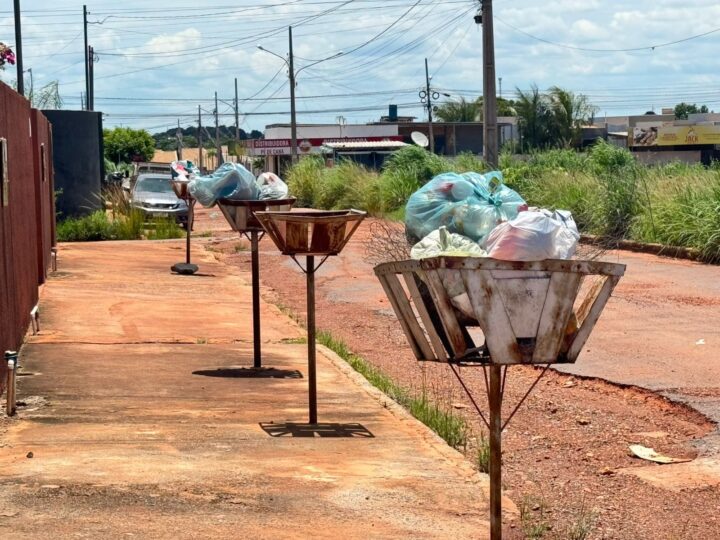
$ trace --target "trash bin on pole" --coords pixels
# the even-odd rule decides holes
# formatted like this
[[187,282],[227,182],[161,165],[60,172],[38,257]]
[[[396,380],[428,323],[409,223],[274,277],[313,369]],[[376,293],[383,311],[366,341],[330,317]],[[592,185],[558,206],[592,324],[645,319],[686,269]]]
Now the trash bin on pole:
[[294,204],[296,199],[292,198],[272,200],[238,200],[222,198],[217,201],[218,206],[233,230],[248,238],[251,244],[251,251],[253,322],[253,341],[254,345],[253,360],[254,368],[262,368],[261,345],[260,300],[259,253],[259,242],[265,234],[261,224],[257,219],[255,213],[260,211],[267,212],[290,210]]
[[191,263],[191,235],[194,219],[194,209],[196,202],[195,198],[191,195],[188,188],[189,182],[175,177],[171,181],[172,188],[177,197],[185,202],[188,208],[188,213],[186,225],[186,259],[184,263],[177,263],[170,268],[174,272],[183,275],[192,275],[198,271],[198,266]]
[[[315,331],[315,296],[314,277],[315,273],[329,257],[340,253],[366,216],[366,212],[351,209],[335,211],[297,210],[290,212],[257,212],[256,215],[268,234],[282,253],[291,257],[306,275],[307,291],[308,373],[309,397],[309,424],[317,424],[316,354]],[[304,256],[307,260],[304,268],[297,260],[297,256]],[[322,258],[316,266],[315,261],[316,256]]]
[[[421,361],[447,362],[488,428],[490,437],[490,486],[491,540],[502,539],[501,480],[501,433],[535,385],[552,363],[574,363],[625,269],[625,265],[593,261],[571,260],[548,260],[532,262],[512,262],[480,257],[437,257],[428,259],[391,262],[378,265],[375,270],[416,358]],[[503,421],[502,402],[508,367],[523,364],[545,365],[539,377]],[[484,370],[489,409],[489,419],[480,410],[456,367],[475,364]],[[482,331],[484,342],[477,345],[467,330],[476,326]]]

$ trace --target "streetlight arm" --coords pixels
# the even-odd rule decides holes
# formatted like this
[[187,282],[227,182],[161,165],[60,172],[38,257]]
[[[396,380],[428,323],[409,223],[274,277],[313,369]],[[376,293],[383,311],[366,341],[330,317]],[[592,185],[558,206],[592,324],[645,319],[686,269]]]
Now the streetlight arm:
[[260,45],[257,45],[257,48],[262,51],[272,55],[280,59],[289,67],[289,65],[287,59],[267,49],[266,49]]

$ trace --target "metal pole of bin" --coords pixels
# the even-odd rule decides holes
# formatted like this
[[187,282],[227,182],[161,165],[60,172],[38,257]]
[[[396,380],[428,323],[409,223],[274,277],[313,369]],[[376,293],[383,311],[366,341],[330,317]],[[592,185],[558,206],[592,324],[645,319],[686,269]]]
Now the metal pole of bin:
[[262,365],[261,354],[261,323],[260,318],[259,265],[259,231],[255,229],[250,231],[251,249],[252,288],[252,300],[254,347],[254,367],[259,369]]
[[502,466],[501,443],[502,421],[501,365],[492,364],[489,368],[489,384],[488,393],[490,413],[490,427],[489,431],[490,439],[490,460],[489,464],[490,488],[491,540],[502,540],[502,517],[501,470]]
[[191,232],[193,224],[194,218],[194,209],[195,199],[187,200],[188,210],[188,214],[186,232],[186,264],[191,265]]
[[308,356],[309,424],[317,424],[317,392],[316,369],[316,356],[315,301],[315,282],[314,275],[315,271],[314,256],[306,256],[306,263],[307,295],[307,324]]

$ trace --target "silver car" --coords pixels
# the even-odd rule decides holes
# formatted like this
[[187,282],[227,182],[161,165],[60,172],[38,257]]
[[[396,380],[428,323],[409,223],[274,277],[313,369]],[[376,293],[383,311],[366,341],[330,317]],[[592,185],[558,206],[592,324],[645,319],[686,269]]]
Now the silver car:
[[177,197],[172,187],[170,175],[161,175],[156,173],[140,174],[131,192],[131,204],[133,208],[142,212],[147,219],[155,217],[162,218],[174,217],[177,222],[186,227],[188,216],[188,207],[185,201]]

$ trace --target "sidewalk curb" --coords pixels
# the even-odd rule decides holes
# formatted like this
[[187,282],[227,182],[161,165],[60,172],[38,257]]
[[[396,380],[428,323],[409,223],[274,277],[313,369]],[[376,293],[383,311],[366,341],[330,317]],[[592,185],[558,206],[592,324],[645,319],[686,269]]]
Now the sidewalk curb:
[[[461,452],[451,447],[431,429],[415,418],[404,408],[381,391],[372,385],[360,374],[353,369],[349,364],[333,351],[318,342],[317,350],[326,358],[344,375],[382,405],[402,422],[415,425],[417,431],[428,444],[461,471],[468,482],[473,482],[480,488],[484,502],[489,504],[489,476],[476,470]],[[520,515],[516,505],[507,497],[503,497],[503,512],[508,516]]]

